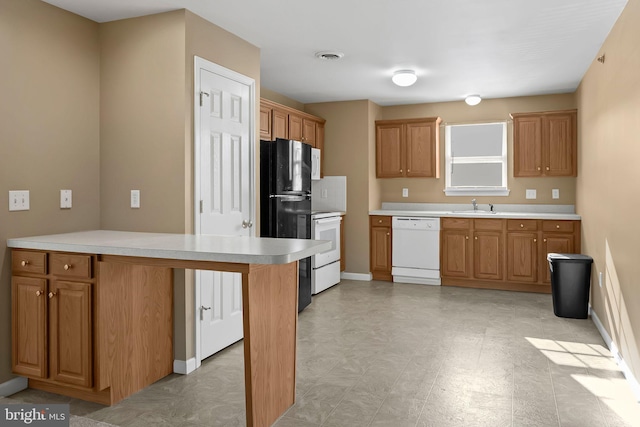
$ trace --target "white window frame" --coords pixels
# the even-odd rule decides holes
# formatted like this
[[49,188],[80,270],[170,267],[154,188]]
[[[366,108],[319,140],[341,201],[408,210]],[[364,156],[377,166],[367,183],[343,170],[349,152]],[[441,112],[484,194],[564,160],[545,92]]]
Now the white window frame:
[[[496,122],[456,124],[445,125],[445,186],[444,193],[448,196],[508,196],[510,191],[508,188],[508,167],[507,144],[507,121],[494,121]],[[453,158],[451,154],[451,128],[454,126],[469,126],[488,125],[491,124],[503,124],[503,130],[502,152],[500,156],[470,157],[457,157]],[[455,160],[455,164],[475,164],[502,163],[502,178],[503,186],[465,186],[451,187],[451,181],[452,165]]]

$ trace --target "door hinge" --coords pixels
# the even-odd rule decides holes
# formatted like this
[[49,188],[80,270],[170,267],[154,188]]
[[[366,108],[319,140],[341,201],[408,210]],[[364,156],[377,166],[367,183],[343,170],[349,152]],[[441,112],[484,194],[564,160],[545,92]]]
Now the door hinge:
[[200,213],[203,213],[203,200],[200,200],[199,207],[200,205]]
[[203,106],[203,96],[207,96],[208,97],[210,96],[209,93],[202,91],[200,93],[199,100],[200,106]]

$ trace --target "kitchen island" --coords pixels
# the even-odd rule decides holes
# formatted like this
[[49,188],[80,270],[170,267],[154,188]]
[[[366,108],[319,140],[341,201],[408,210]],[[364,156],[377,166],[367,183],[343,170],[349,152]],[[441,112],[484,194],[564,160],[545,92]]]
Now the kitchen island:
[[6,244],[12,249],[12,367],[16,374],[27,376],[31,387],[110,405],[116,403],[172,372],[173,350],[173,268],[201,269],[241,273],[242,280],[246,416],[248,426],[270,426],[294,401],[297,316],[297,261],[330,248],[330,242],[310,240],[125,232],[96,230],[55,235],[9,239]]

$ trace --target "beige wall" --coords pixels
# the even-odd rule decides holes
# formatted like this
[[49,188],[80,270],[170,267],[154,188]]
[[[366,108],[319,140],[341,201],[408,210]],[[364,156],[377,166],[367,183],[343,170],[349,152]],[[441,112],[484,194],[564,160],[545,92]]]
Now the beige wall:
[[326,119],[325,132],[325,139],[323,160],[324,164],[324,174],[330,176],[347,176],[347,214],[345,218],[345,235],[346,271],[353,273],[369,273],[368,221],[369,201],[369,169],[370,131],[369,121],[370,102],[365,100],[356,101],[307,104],[304,109],[309,113]]
[[[594,257],[591,304],[637,380],[640,380],[640,224],[638,217],[640,210],[639,184],[640,176],[637,160],[640,156],[640,83],[638,71],[640,67],[640,51],[637,44],[640,39],[640,0],[630,0],[600,51],[606,58],[604,65],[594,60],[576,93],[579,110],[579,175],[577,183],[577,208],[582,217],[583,244],[582,251]],[[604,273],[604,286],[600,289],[597,278],[600,271]]]
[[[185,149],[184,145],[185,135],[184,87],[185,77],[185,25],[184,10],[100,24],[100,38],[101,66],[100,73],[101,95],[100,129],[101,197],[101,228],[116,230],[183,233],[185,229],[184,203],[185,199]],[[140,189],[141,209],[130,209],[130,193],[131,189]]]
[[[487,121],[496,120],[509,120],[509,113],[571,109],[576,107],[575,94],[570,94],[492,99],[483,100],[478,106],[467,106],[463,101],[383,107],[383,119],[391,119],[429,117],[441,117],[443,124]],[[513,178],[512,126],[510,121],[508,128],[508,187],[511,191],[509,196],[503,197],[490,196],[476,197],[479,203],[508,204],[523,203],[548,204],[575,204],[575,178]],[[444,127],[440,128],[440,157],[441,175],[439,179],[425,178],[408,178],[380,179],[381,197],[382,202],[460,203],[469,203],[473,197],[465,196],[446,196],[443,192],[445,185],[444,170]],[[537,189],[537,200],[525,199],[525,189]],[[555,200],[551,198],[551,191],[554,187],[560,190],[560,199]],[[402,188],[409,188],[409,198],[402,198]]]
[[[36,0],[0,0],[0,139],[0,254],[0,384],[11,378],[11,303],[10,254],[5,243],[7,238],[56,233],[98,228],[100,224],[99,127],[99,63],[98,24]],[[9,212],[6,206],[9,190],[30,190],[30,211]],[[59,208],[59,189],[71,189],[73,193],[73,208],[65,211]]]
[[266,88],[262,87],[260,93],[260,97],[295,109],[301,111],[305,111],[305,105],[302,103],[278,93],[270,90]]

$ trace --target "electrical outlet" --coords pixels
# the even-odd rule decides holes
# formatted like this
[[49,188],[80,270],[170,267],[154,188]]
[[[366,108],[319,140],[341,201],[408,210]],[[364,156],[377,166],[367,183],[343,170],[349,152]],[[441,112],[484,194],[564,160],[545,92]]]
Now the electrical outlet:
[[536,199],[537,197],[536,192],[537,194],[536,189],[526,189],[526,199]]
[[9,191],[9,211],[24,211],[30,209],[30,205],[29,190],[23,190],[21,191]]
[[60,208],[63,209],[70,209],[72,206],[72,190],[60,190]]
[[552,189],[552,198],[555,199],[559,199],[560,197],[559,189]]
[[321,198],[327,198],[328,196],[328,190],[326,189],[322,189],[321,194]]
[[131,190],[131,196],[130,207],[133,208],[140,208],[140,190]]
[[408,188],[403,188],[402,191],[402,197],[407,197],[409,196],[409,192]]

